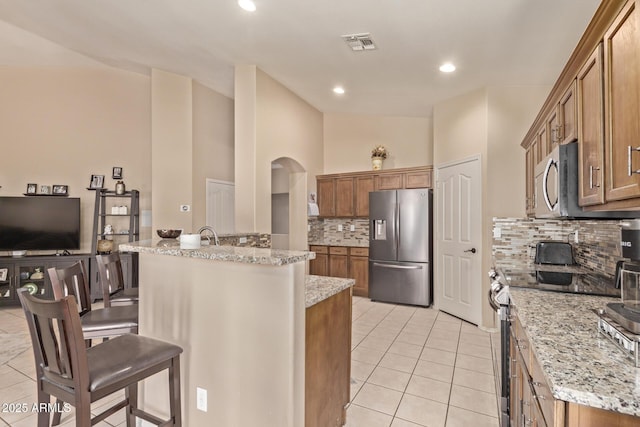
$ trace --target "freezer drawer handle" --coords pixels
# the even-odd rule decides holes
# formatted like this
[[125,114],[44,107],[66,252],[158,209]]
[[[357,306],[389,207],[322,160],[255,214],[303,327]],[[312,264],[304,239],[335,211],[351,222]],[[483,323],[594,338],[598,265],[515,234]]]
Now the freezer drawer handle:
[[381,267],[397,269],[421,269],[424,267],[420,266],[411,266],[393,265],[389,264],[373,263],[374,266]]

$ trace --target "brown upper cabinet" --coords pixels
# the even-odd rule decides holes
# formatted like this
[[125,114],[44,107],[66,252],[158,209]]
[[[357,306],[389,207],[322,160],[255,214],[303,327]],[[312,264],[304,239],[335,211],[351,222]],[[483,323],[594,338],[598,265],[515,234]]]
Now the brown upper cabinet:
[[568,143],[577,140],[577,120],[576,97],[576,80],[573,79],[563,94],[557,107],[558,113],[558,129],[557,131],[560,144]]
[[640,114],[640,16],[637,10],[638,0],[622,1],[602,1],[521,145],[526,151],[526,205],[529,216],[533,211],[531,205],[535,204],[530,189],[536,162],[542,158],[535,156],[540,147],[534,147],[545,133],[549,141],[546,150],[552,150],[556,144],[568,143],[577,139],[579,157],[578,161],[579,203],[587,210],[631,210],[640,208]]
[[580,70],[577,77],[578,133],[578,142],[579,198],[579,205],[584,206],[604,203],[604,188],[602,184],[602,172],[604,167],[603,97],[602,44],[600,44]]
[[640,99],[640,43],[639,39],[640,33],[637,27],[638,14],[635,1],[629,1],[617,17],[604,36],[604,58],[605,130],[605,159],[607,168],[605,197],[607,201],[614,201],[640,197]]
[[372,171],[325,175],[316,176],[319,211],[319,217],[369,217],[369,192],[379,190],[386,190],[410,188],[430,188],[432,181],[432,167],[427,165],[422,167],[406,168],[381,171]]

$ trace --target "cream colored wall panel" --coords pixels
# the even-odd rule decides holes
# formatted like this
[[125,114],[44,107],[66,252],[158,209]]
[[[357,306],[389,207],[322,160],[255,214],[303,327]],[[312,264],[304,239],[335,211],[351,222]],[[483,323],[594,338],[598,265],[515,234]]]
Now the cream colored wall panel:
[[371,169],[370,151],[380,143],[389,149],[390,154],[383,164],[383,169],[388,169],[429,165],[433,163],[433,144],[432,117],[400,117],[367,115],[324,113],[324,173],[336,173],[367,170]]

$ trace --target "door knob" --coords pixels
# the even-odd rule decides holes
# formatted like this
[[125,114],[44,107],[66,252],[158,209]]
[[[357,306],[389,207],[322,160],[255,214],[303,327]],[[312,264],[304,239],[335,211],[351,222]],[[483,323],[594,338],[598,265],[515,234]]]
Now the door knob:
[[466,250],[463,252],[469,252],[473,254],[477,253],[476,252],[476,249],[475,248],[471,248],[471,249]]

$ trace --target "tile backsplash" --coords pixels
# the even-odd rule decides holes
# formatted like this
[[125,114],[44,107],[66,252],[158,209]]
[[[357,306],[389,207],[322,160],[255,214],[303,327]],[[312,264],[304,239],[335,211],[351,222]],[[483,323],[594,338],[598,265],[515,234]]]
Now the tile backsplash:
[[[535,255],[535,246],[538,241],[547,240],[570,242],[574,248],[574,254],[577,263],[591,270],[611,276],[615,275],[615,263],[621,259],[620,236],[621,220],[568,220],[513,218],[493,218],[493,236],[492,255],[497,263],[506,263],[524,266],[533,262]],[[576,230],[578,234],[578,244],[574,241]]]
[[[365,246],[368,245],[369,236],[368,219],[339,218],[335,219],[328,219],[308,218],[308,224],[310,228],[308,235],[309,242],[321,243],[328,245],[334,244],[338,245],[345,242],[358,242]],[[342,231],[338,231],[339,225],[342,225]],[[349,230],[353,224],[354,231]]]

